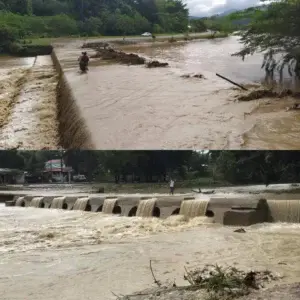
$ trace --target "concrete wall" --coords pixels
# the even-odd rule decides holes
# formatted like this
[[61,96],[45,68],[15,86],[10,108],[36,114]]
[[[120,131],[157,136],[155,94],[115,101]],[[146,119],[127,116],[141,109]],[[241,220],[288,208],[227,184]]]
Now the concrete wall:
[[136,215],[136,213],[141,197],[130,196],[128,197],[121,197],[117,199],[116,205],[120,206],[121,210],[121,215],[123,216],[132,217]]
[[104,196],[93,196],[95,197],[90,197],[89,199],[89,203],[91,206],[91,211],[94,212],[101,212],[103,207],[104,201],[106,197]]
[[268,209],[266,200],[255,197],[228,198],[220,197],[216,197],[210,199],[208,204],[207,211],[213,213],[215,222],[218,223],[223,224],[226,222],[228,226],[232,223],[233,226],[236,221],[233,219],[238,218],[243,223],[242,218],[249,219],[249,214],[251,215],[255,214],[257,217],[251,217],[251,220],[258,220],[259,222],[263,222],[267,221]]
[[156,200],[156,205],[160,210],[160,218],[165,218],[169,217],[174,214],[179,214],[180,208],[182,201],[186,200],[188,199],[183,196],[167,196],[163,197],[159,197],[157,201]]
[[[248,226],[253,224],[266,222],[270,221],[270,212],[267,200],[249,196],[251,197],[213,197],[209,199],[207,209],[207,215],[213,218],[216,223],[233,226]],[[59,204],[56,202],[55,208],[72,210],[77,199],[83,198],[87,199],[87,208],[82,207],[81,210],[89,210],[93,212],[101,212],[105,199],[116,199],[115,206],[115,213],[125,216],[135,216],[140,202],[149,199],[154,199],[153,196],[139,196],[135,195],[121,196],[116,195],[112,196],[91,196],[78,194],[74,196],[61,196],[55,195],[42,197],[43,205],[45,209],[51,207],[54,200],[59,198]],[[155,210],[159,209],[159,218],[166,218],[174,214],[179,214],[182,201],[187,200],[191,201],[199,199],[200,195],[190,196],[179,195],[173,196],[159,195],[155,195]],[[293,222],[300,222],[300,200],[289,200],[289,207],[284,203],[288,200],[277,200],[281,214],[287,214],[286,220]],[[32,199],[38,195],[27,195],[22,197],[18,196],[10,195],[8,205],[12,205],[18,199],[23,201],[17,201],[16,205],[30,207]],[[294,213],[296,208],[299,213],[299,218],[291,218],[288,214]],[[285,208],[287,206],[286,210],[280,208]]]
[[14,194],[1,194],[0,192],[0,203],[5,203],[6,201],[10,201],[14,199]]
[[53,196],[45,196],[43,200],[44,204],[44,208],[48,208],[48,210],[51,206],[51,204],[54,198],[59,197],[55,195]]
[[56,69],[59,74],[59,82],[57,88],[58,117],[59,122],[59,126],[60,142],[63,147],[67,149],[71,148],[88,149],[94,149],[90,133],[86,126],[85,121],[82,117],[75,98],[67,80],[60,62],[57,56],[55,48],[54,48],[51,55],[52,60],[54,65]]

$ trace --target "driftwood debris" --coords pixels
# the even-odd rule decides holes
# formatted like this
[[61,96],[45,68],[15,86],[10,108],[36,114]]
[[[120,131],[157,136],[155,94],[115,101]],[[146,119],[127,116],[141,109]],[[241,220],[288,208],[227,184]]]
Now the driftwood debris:
[[146,63],[146,67],[149,68],[165,67],[166,67],[170,64],[166,63],[163,63],[156,60],[152,61],[150,61]]
[[229,82],[234,85],[239,87],[240,88],[246,91],[248,90],[248,89],[241,85],[237,83],[236,83],[229,79],[217,73],[216,72],[216,76],[217,76]]

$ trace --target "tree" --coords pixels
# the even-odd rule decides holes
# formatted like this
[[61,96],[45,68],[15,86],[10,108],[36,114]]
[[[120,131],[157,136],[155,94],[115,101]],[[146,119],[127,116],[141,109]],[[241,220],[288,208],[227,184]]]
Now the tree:
[[78,34],[87,35],[109,35],[140,34],[145,31],[150,31],[154,30],[158,32],[182,32],[187,29],[188,17],[188,11],[182,0],[105,0],[0,0],[0,9],[3,9],[0,18],[0,23],[12,28],[16,28],[20,31],[24,32],[24,37],[66,36]]
[[300,0],[283,0],[281,1],[274,2],[267,6],[265,11],[257,11],[248,29],[242,34],[241,41],[244,45],[243,49],[234,55],[242,57],[244,59],[246,55],[251,55],[257,52],[265,52],[262,66],[268,74],[272,75],[276,71],[278,71],[282,78],[284,68],[287,67],[290,75],[300,77],[300,21],[299,17],[300,9]]
[[7,26],[0,23],[0,53],[3,52],[7,51],[13,43],[15,43],[19,37],[18,31],[17,30]]
[[0,151],[0,168],[4,168],[21,169],[24,167],[24,159],[22,155],[16,150],[8,150],[6,151]]
[[210,153],[210,169],[214,171],[213,174],[219,179],[235,184],[244,184],[263,183],[267,185],[271,182],[275,183],[278,182],[297,182],[300,178],[300,161],[299,152],[294,151],[214,151]]
[[190,22],[193,31],[196,32],[203,32],[207,30],[207,27],[203,20],[199,19],[198,19],[191,20],[191,24]]

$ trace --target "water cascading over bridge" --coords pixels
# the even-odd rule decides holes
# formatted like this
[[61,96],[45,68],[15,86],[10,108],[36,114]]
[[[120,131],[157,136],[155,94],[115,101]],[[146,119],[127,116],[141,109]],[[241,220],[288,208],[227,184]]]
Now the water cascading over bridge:
[[296,223],[300,223],[300,200],[267,200],[268,205],[269,209],[269,217],[271,222],[279,222]]
[[107,198],[106,200],[105,198],[103,205],[102,212],[106,214],[113,214],[115,209],[116,205],[118,199],[116,198]]
[[180,209],[180,214],[185,216],[189,218],[199,217],[201,216],[205,216],[206,214],[208,204],[208,200],[204,200],[197,199],[193,200],[186,200],[182,201]]
[[24,197],[18,197],[16,201],[15,206],[21,207],[25,207],[25,201]]
[[36,197],[32,199],[30,203],[31,208],[32,207],[39,208],[43,208],[44,206],[43,197]]
[[67,204],[65,202],[65,197],[57,197],[53,199],[51,204],[51,208],[54,209],[67,209]]
[[87,197],[83,198],[78,198],[75,203],[73,207],[73,210],[87,211],[91,211],[91,205],[89,203],[89,198]]
[[156,202],[157,198],[150,198],[152,199],[148,199],[142,200],[140,201],[138,207],[136,214],[137,217],[151,217],[154,215],[155,205],[156,207]]

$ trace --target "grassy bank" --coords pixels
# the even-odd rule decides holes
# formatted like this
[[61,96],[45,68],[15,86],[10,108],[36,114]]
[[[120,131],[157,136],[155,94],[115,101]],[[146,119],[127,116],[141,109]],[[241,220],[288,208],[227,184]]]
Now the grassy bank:
[[43,55],[50,55],[53,49],[52,45],[50,44],[40,45],[36,44],[32,44],[26,45],[26,44],[19,47],[18,47],[11,49],[10,53],[8,54],[20,57],[33,57]]

